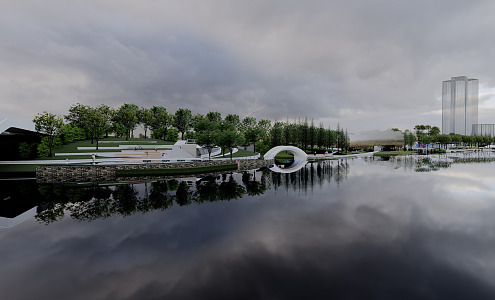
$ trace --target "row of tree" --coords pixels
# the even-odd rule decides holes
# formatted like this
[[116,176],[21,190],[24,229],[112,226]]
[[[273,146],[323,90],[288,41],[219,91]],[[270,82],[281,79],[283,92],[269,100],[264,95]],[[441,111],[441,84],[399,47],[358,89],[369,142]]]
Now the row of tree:
[[336,147],[343,150],[349,148],[349,140],[347,132],[338,125],[336,131],[324,127],[322,122],[317,128],[312,120],[310,124],[307,119],[290,122],[274,122],[264,119],[258,121],[253,117],[247,117],[241,120],[237,114],[230,114],[223,118],[219,112],[210,112],[205,115],[199,114],[193,115],[189,109],[179,109],[173,114],[167,112],[166,108],[161,106],[155,106],[151,108],[139,107],[134,104],[124,104],[116,109],[103,104],[95,107],[84,105],[77,103],[69,108],[68,114],[62,117],[46,112],[37,115],[33,120],[37,131],[46,135],[39,148],[46,152],[46,156],[52,156],[53,148],[58,144],[66,144],[79,140],[88,139],[98,147],[98,141],[102,138],[111,135],[128,139],[133,136],[133,131],[140,125],[144,132],[144,138],[148,138],[148,131],[153,138],[171,141],[177,141],[179,133],[182,139],[196,139],[199,145],[203,146],[210,154],[215,147],[220,147],[224,150],[230,150],[231,155],[234,147],[241,145],[245,147],[249,145],[254,145],[254,151],[265,152],[271,147],[284,144],[298,146],[307,150],[320,149]]
[[423,125],[416,125],[414,128],[414,133],[408,130],[403,132],[404,140],[404,145],[412,148],[416,141],[419,143],[427,145],[430,144],[438,144],[445,147],[452,144],[456,146],[473,146],[482,147],[495,143],[495,137],[487,136],[480,136],[462,135],[453,133],[447,134],[440,134],[440,130],[437,126]]

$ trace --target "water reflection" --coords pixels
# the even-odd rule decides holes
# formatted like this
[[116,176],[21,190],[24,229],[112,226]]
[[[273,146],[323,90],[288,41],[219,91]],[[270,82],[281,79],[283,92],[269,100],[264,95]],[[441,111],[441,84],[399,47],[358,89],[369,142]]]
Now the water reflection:
[[[274,174],[266,170],[216,176],[111,185],[38,185],[27,182],[9,183],[18,189],[9,193],[2,189],[3,208],[13,199],[24,201],[23,208],[37,206],[41,213],[52,214],[48,227],[31,220],[1,232],[0,263],[5,276],[0,283],[3,299],[350,299],[492,299],[495,295],[495,268],[493,249],[495,242],[495,186],[494,163],[478,164],[454,163],[435,172],[419,173],[411,169],[396,168],[396,161],[373,161],[356,159],[338,162],[312,163],[294,174]],[[11,209],[11,216],[21,210]],[[61,201],[49,197],[60,197]]]
[[388,168],[397,169],[403,169],[407,171],[425,172],[436,171],[442,169],[449,168],[454,164],[481,164],[493,162],[495,161],[495,153],[491,151],[470,151],[472,152],[453,153],[438,155],[417,155],[399,156],[386,158],[374,157],[365,157],[362,159],[371,164],[376,164],[380,162],[386,162],[385,164]]
[[[260,196],[270,189],[277,190],[291,191],[300,195],[312,193],[314,186],[322,187],[334,182],[337,187],[346,179],[350,168],[348,160],[325,161],[305,163],[304,167],[295,172],[287,173],[278,173],[265,169],[246,171],[240,174],[226,174],[164,180],[149,182],[138,182],[111,184],[106,183],[82,184],[38,184],[34,181],[0,181],[1,186],[0,217],[4,217],[3,227],[11,227],[33,216],[36,211],[35,217],[40,223],[49,224],[61,220],[66,216],[79,221],[89,221],[108,218],[115,215],[128,216],[138,213],[146,213],[152,211],[170,209],[173,205],[184,206],[192,204],[239,199],[246,196]],[[31,212],[27,218],[25,212]],[[0,227],[2,223],[0,218]]]
[[[11,227],[30,217],[20,215],[36,207],[36,219],[43,223],[48,224],[62,219],[67,215],[76,220],[87,221],[107,218],[114,215],[127,216],[137,213],[144,213],[157,210],[165,210],[175,205],[184,206],[192,204],[239,199],[245,196],[259,196],[271,189],[275,191],[282,190],[286,193],[292,192],[301,195],[312,194],[315,187],[322,188],[334,183],[337,189],[346,180],[351,169],[349,162],[356,159],[345,159],[336,161],[313,161],[306,163],[295,172],[287,173],[272,172],[268,169],[246,171],[240,174],[224,174],[213,176],[183,178],[146,182],[139,182],[112,184],[37,184],[33,181],[0,181],[2,189],[0,196],[5,201],[0,201],[0,215],[4,220],[0,219],[0,226]],[[379,158],[365,157],[361,159],[369,164],[383,165],[390,169],[402,169],[406,171],[427,172],[450,168],[453,164],[486,163],[495,161],[495,157],[490,153],[466,153],[454,155],[405,156],[393,157],[385,161]]]
[[[114,215],[128,216],[133,214],[168,209],[175,204],[181,206],[209,202],[239,199],[245,196],[258,196],[263,194],[269,189],[291,191],[304,194],[311,190],[316,186],[322,186],[334,182],[338,185],[346,179],[350,167],[346,159],[341,161],[313,162],[295,172],[289,173],[272,173],[268,169],[247,171],[240,174],[225,174],[214,176],[183,178],[150,182],[111,185],[107,184],[36,184],[32,182],[23,183],[14,190],[8,201],[3,201],[4,208],[0,211],[8,217],[14,217],[29,209],[37,206],[36,219],[43,223],[48,224],[62,219],[67,215],[74,219],[82,221],[88,221],[107,218]],[[30,199],[28,202],[19,199]],[[22,187],[25,183],[30,187]],[[32,191],[26,194],[22,191]]]

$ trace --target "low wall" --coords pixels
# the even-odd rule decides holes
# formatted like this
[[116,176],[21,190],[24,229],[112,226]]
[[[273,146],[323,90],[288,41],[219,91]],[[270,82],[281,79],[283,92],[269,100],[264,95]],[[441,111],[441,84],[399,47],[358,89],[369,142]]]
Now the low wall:
[[177,168],[225,165],[227,164],[238,163],[239,167],[239,171],[254,169],[268,166],[273,161],[252,159],[239,159],[237,160],[217,160],[198,162],[168,163],[127,164],[103,165],[79,165],[75,166],[65,165],[45,165],[37,166],[36,171],[37,182],[42,183],[87,182],[118,181],[119,179],[116,175],[116,170],[133,170],[154,169]]

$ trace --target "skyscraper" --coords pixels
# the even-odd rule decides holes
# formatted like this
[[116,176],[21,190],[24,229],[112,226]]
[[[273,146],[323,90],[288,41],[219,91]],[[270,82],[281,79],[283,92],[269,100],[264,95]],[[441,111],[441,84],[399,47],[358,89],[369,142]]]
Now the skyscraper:
[[472,125],[478,123],[478,79],[470,79],[466,76],[459,76],[457,77],[453,77],[449,80],[443,81],[442,86],[442,133],[445,134],[454,133],[464,135],[472,135]]

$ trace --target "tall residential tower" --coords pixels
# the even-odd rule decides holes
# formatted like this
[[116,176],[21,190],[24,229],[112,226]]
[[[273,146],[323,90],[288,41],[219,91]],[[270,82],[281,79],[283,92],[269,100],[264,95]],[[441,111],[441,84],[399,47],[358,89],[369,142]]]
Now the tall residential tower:
[[454,133],[464,135],[472,135],[472,125],[478,123],[478,79],[470,79],[466,76],[459,76],[457,77],[453,77],[449,80],[443,81],[442,86],[442,133],[445,134]]

